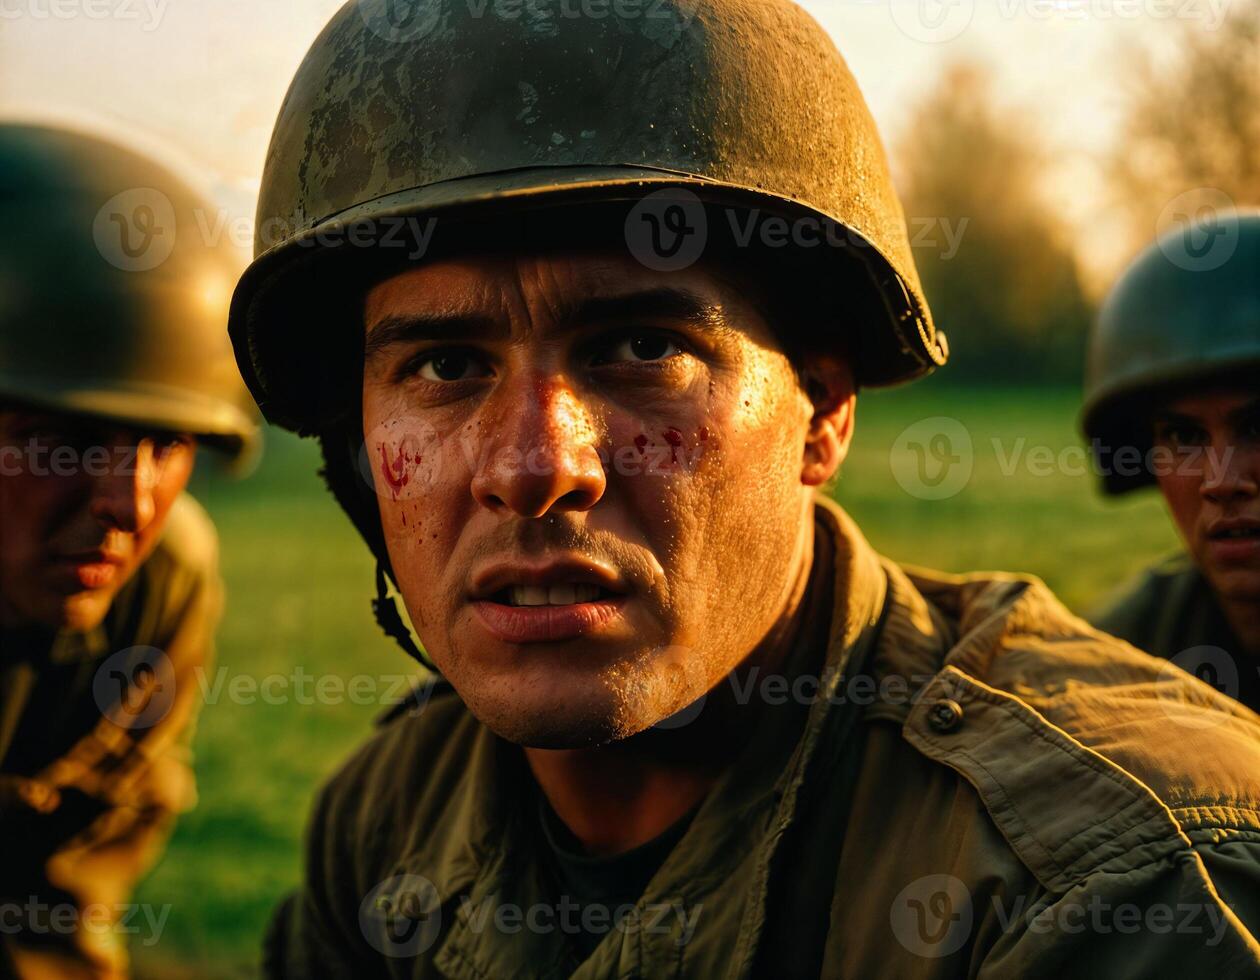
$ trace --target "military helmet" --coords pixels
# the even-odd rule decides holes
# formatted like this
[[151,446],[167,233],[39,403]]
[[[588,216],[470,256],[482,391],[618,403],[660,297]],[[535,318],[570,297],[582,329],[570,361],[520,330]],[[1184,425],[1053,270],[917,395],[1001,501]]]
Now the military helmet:
[[1245,377],[1260,384],[1260,233],[1260,210],[1215,211],[1164,234],[1133,261],[1111,290],[1102,307],[1088,346],[1082,428],[1100,462],[1104,492],[1117,495],[1155,482],[1148,466],[1107,465],[1107,458],[1123,447],[1135,447],[1144,454],[1152,444],[1149,413],[1151,395],[1187,388],[1218,378]]
[[64,129],[11,122],[0,124],[0,274],[0,399],[195,434],[241,463],[251,457],[259,438],[257,413],[240,378],[224,330],[233,281],[241,266],[228,240],[212,245],[207,240],[216,225],[213,208],[171,171],[112,141]]
[[240,281],[233,303],[231,329],[243,375],[268,419],[303,431],[319,427],[318,367],[302,360],[316,320],[327,307],[310,294],[338,288],[327,272],[312,273],[303,259],[359,234],[387,237],[405,216],[447,217],[614,199],[634,201],[654,191],[681,188],[701,200],[839,226],[881,298],[879,321],[861,325],[858,381],[865,385],[888,384],[920,376],[946,360],[945,337],[935,331],[921,289],[881,143],[860,91],[831,40],[802,9],[787,0],[596,0],[599,11],[569,10],[533,0],[501,0],[481,5],[438,0],[351,0],[335,15],[308,52],[283,103],[266,160],[256,220],[255,261]]

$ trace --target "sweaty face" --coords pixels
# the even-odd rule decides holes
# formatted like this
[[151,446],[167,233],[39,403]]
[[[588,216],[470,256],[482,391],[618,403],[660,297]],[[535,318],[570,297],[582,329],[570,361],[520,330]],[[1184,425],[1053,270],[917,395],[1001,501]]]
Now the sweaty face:
[[714,685],[756,646],[779,616],[809,535],[812,485],[831,475],[802,460],[814,409],[765,320],[736,288],[700,266],[668,275],[649,271],[627,258],[587,253],[435,260],[380,283],[367,295],[363,429],[386,542],[403,598],[426,649],[475,714],[500,735],[523,744],[557,748],[596,744],[638,732],[676,712]]
[[0,411],[0,527],[4,544],[0,549],[0,624],[86,630],[99,624],[121,588],[153,550],[171,507],[191,475],[196,450],[192,436],[163,433],[148,433],[86,418],[25,409]]
[[1167,447],[1173,462],[1159,474],[1159,485],[1186,544],[1215,591],[1227,600],[1260,602],[1260,398],[1254,390],[1208,390],[1173,400],[1157,413],[1155,423],[1156,446]]

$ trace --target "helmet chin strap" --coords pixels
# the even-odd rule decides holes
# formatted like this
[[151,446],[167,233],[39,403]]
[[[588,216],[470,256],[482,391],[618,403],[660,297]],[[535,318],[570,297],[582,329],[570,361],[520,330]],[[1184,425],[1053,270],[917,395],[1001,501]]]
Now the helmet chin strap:
[[371,604],[375,620],[386,635],[390,637],[410,656],[431,672],[440,676],[441,672],[429,657],[415,642],[410,631],[403,621],[395,600],[388,592],[388,583],[383,564],[378,560],[376,567],[376,586],[377,594]]

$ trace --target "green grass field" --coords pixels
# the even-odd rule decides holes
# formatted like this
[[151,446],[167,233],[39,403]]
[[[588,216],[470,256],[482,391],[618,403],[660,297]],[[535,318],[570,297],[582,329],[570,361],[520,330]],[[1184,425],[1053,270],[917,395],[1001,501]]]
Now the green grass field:
[[[263,682],[271,674],[291,679],[299,666],[310,677],[371,677],[381,695],[411,666],[406,656],[378,633],[369,612],[372,567],[367,552],[316,476],[317,447],[279,432],[270,434],[265,462],[251,479],[234,485],[205,472],[193,487],[219,526],[229,603],[217,644],[223,684],[209,687],[196,742],[200,805],[182,819],[162,863],[143,885],[137,901],[171,907],[158,943],[132,946],[138,976],[234,977],[254,975],[262,930],[274,903],[298,881],[301,834],[313,790],[367,733],[379,706],[363,695],[297,700],[298,687]],[[1077,391],[953,390],[932,380],[901,391],[864,395],[860,400],[855,448],[834,491],[877,549],[898,560],[954,571],[997,569],[1027,571],[1042,577],[1070,606],[1081,609],[1177,543],[1155,494],[1116,503],[1102,501],[1080,458],[1074,455]],[[972,463],[970,478],[958,493],[938,500],[921,499],[902,488],[919,474],[916,445],[926,445],[926,483],[936,482],[940,456],[959,456],[958,467]],[[972,442],[970,457],[959,442],[933,445],[934,416],[957,420]],[[238,694],[256,691],[254,703],[229,695],[235,678]],[[1067,469],[1046,461],[1066,451]],[[936,489],[950,489],[948,478],[966,470],[950,470]]]

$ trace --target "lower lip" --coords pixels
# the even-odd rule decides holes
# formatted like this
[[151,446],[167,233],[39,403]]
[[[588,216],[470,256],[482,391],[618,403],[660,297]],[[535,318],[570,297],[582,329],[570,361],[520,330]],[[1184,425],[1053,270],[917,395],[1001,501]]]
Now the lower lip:
[[1209,540],[1209,553],[1215,561],[1228,563],[1254,560],[1260,557],[1260,535],[1246,538],[1217,538]]
[[499,640],[509,643],[542,643],[569,640],[598,630],[621,615],[624,598],[617,598],[558,606],[512,606],[484,600],[472,602],[473,607],[486,629]]
[[64,565],[70,572],[81,588],[89,590],[104,588],[113,582],[118,572],[118,566],[110,562],[100,562],[67,560]]

